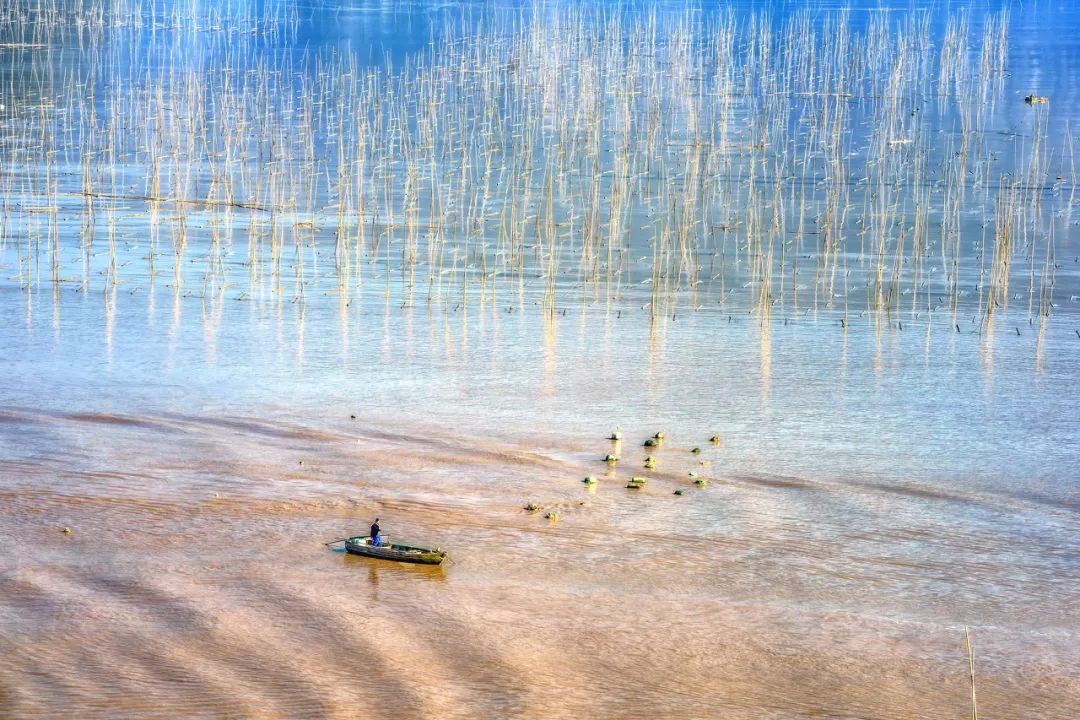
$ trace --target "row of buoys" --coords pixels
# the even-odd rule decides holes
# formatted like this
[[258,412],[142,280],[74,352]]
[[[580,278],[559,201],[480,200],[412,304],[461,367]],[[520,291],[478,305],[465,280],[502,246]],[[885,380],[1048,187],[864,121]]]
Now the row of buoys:
[[[556,508],[550,508],[543,514],[543,518],[548,520],[553,523],[558,521],[560,517],[560,511]],[[530,513],[537,513],[545,508],[534,502],[529,502],[524,506],[524,510]],[[584,505],[585,503],[581,501],[580,505]]]
[[[658,431],[642,443],[645,448],[659,448],[667,437],[663,431]],[[635,476],[628,481],[626,487],[630,489],[642,489],[646,483],[646,477]],[[709,482],[706,478],[699,477],[695,471],[690,471],[689,475],[697,487],[704,487]],[[650,454],[645,457],[644,464],[644,469],[655,469],[658,461],[654,455]],[[618,428],[609,435],[608,439],[617,443],[622,440],[622,433]],[[609,465],[613,465],[619,461],[619,457],[613,453],[609,453],[603,458]],[[717,434],[713,434],[708,441],[714,446],[721,445],[721,437]],[[591,486],[597,483],[596,477],[586,476],[583,482]],[[703,452],[701,446],[694,446],[689,452],[694,455],[699,455]],[[674,491],[675,495],[683,495],[686,489],[680,488]]]
[[[659,448],[667,436],[663,431],[658,431],[643,442],[644,447],[651,448]],[[635,490],[644,488],[647,483],[647,478],[643,476],[632,476],[626,483],[625,488]],[[688,474],[698,488],[708,485],[708,478],[700,477],[696,471],[692,470]],[[581,482],[593,492],[598,484],[598,477],[591,475],[586,475]],[[612,466],[620,461],[620,457],[612,451],[603,456],[603,461]],[[644,469],[654,469],[657,465],[657,460],[654,455],[650,454],[645,457],[644,464]],[[607,438],[613,442],[618,443],[624,438],[621,432],[617,427]],[[523,507],[527,512],[536,513],[544,509],[539,505],[533,502],[529,502]],[[560,515],[557,510],[550,510],[542,516],[548,520],[554,522],[558,521]],[[721,437],[717,434],[713,434],[709,439],[710,443],[715,446],[721,444]],[[701,455],[702,447],[696,446],[690,449],[690,453],[694,455]],[[687,488],[676,488],[672,493],[677,496],[683,496]]]

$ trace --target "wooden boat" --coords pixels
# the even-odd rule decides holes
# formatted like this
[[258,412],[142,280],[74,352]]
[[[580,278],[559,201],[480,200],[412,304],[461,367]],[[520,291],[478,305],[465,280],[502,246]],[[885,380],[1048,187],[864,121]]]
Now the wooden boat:
[[441,564],[447,554],[439,548],[433,549],[409,545],[388,543],[378,546],[371,545],[369,536],[357,536],[345,540],[345,548],[348,553],[403,562],[437,565]]

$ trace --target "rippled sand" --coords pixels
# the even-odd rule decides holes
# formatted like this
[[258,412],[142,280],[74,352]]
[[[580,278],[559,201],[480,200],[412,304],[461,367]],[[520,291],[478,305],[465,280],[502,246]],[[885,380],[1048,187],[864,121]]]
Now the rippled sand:
[[[964,624],[972,626],[981,717],[1071,718],[1080,713],[1080,654],[1077,650],[1077,508],[903,483],[824,482],[794,477],[727,477],[687,450],[700,439],[671,437],[656,454],[661,463],[642,492],[622,487],[645,453],[631,428],[614,471],[597,461],[608,441],[551,436],[531,445],[467,436],[436,428],[394,427],[367,416],[318,428],[301,420],[192,416],[61,415],[12,410],[0,414],[0,437],[35,449],[0,469],[0,714],[5,718],[687,717],[766,718],[776,717],[955,718],[971,714]],[[363,530],[376,515],[391,538],[442,545],[453,559],[443,567],[410,566],[348,556],[321,543]],[[689,484],[688,467],[713,477],[704,489]],[[579,482],[586,473],[600,477],[594,493]],[[544,507],[538,514],[521,509],[530,500]],[[541,517],[554,508],[558,522]]]

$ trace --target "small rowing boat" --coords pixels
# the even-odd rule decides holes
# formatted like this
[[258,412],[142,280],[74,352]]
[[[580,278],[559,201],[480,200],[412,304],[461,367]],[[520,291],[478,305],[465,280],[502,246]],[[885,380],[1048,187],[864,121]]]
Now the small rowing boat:
[[357,536],[345,540],[345,548],[348,553],[365,556],[405,562],[435,565],[440,565],[448,553],[438,548],[434,549],[400,544],[385,543],[377,546],[371,544],[369,536]]

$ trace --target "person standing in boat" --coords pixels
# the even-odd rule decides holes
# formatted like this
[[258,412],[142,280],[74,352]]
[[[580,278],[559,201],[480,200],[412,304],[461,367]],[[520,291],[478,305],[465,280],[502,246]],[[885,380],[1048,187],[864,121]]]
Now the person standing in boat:
[[370,529],[370,544],[377,547],[382,545],[382,540],[380,533],[379,518],[376,518]]

